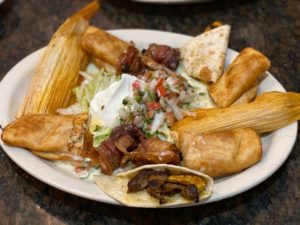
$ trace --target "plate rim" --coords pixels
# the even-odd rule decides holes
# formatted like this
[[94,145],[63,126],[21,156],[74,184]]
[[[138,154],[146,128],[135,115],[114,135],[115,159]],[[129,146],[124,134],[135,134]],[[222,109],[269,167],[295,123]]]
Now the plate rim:
[[[16,148],[8,146],[3,143],[2,139],[0,139],[0,143],[3,150],[9,157],[13,161],[20,167],[32,176],[41,181],[53,187],[68,193],[81,197],[93,200],[110,204],[123,205],[107,196],[103,199],[99,199],[99,196],[92,196],[83,192],[79,191],[75,189],[67,189],[62,185],[50,179],[50,180],[40,176],[34,173],[15,158],[11,152],[10,148],[25,150],[21,148]],[[298,123],[296,122],[282,129],[288,128],[293,130],[293,136],[289,137],[290,140],[288,146],[288,150],[284,158],[281,158],[281,161],[273,167],[272,171],[267,173],[263,178],[258,179],[254,182],[251,183],[242,189],[226,195],[213,198],[213,196],[199,203],[204,204],[217,201],[223,200],[242,193],[252,188],[265,181],[277,171],[288,158],[292,150],[297,138]],[[0,83],[0,98],[1,100],[5,88],[2,87],[11,79],[13,72],[25,63],[29,62],[32,58],[40,56],[46,47],[43,47],[26,56],[16,64],[7,72],[3,78]],[[153,35],[166,35],[177,36],[184,39],[193,37],[185,34],[163,31],[159,30],[139,29],[117,29],[115,30],[107,30],[116,35],[120,35],[120,33],[126,35],[125,33],[141,33],[147,33]],[[271,73],[267,72],[267,75],[276,81],[279,85],[285,92],[285,90],[281,84]],[[44,163],[49,164],[46,160],[41,159],[35,156],[28,151],[25,151],[34,157],[37,158]],[[229,48],[227,50],[231,51],[237,55],[239,53]],[[233,175],[233,177],[241,174],[246,171],[241,172],[241,173]],[[3,106],[0,106],[0,113],[3,110]],[[2,118],[2,114],[0,117],[0,125]],[[177,207],[184,207],[184,205],[176,206]],[[21,74],[17,77],[20,78]],[[80,178],[74,178],[78,180]],[[232,177],[230,175],[229,179]]]

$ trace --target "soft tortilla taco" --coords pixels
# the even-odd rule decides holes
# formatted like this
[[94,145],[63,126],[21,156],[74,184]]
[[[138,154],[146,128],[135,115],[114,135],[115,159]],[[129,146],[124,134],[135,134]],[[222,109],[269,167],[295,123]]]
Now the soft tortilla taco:
[[202,200],[209,197],[212,193],[213,187],[213,179],[202,173],[183,167],[164,164],[158,164],[154,165],[145,165],[126,172],[118,173],[112,176],[102,175],[93,176],[96,183],[103,191],[116,200],[127,206],[136,207],[143,207],[148,208],[184,205],[191,205],[197,203]]

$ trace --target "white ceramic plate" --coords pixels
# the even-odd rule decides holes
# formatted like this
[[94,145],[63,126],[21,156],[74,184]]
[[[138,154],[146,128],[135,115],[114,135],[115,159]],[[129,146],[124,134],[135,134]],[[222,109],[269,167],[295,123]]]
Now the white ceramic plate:
[[[287,158],[291,151],[296,139],[297,129],[297,123],[294,123],[263,138],[263,156],[261,162],[250,168],[238,174],[223,178],[215,181],[214,191],[211,197],[200,203],[201,204],[212,202],[227,198],[243,192],[257,185],[262,182],[274,173],[283,163]],[[92,181],[82,180],[77,178],[69,172],[60,169],[56,167],[51,163],[35,156],[28,151],[20,148],[9,147],[0,141],[1,145],[6,153],[13,161],[30,174],[40,180],[52,186],[75,195],[102,202],[113,204],[120,204],[103,193]],[[13,120],[15,115],[27,89],[33,73],[44,50],[40,49],[26,57],[11,69],[4,78],[0,85],[0,123],[3,127]],[[115,30],[110,32],[127,41],[133,40],[139,48],[146,47],[151,43],[167,44],[174,47],[178,47],[191,38],[190,36],[160,31],[144,30]],[[268,72],[266,77],[260,85],[259,92],[274,91],[274,90],[285,91],[279,82]],[[238,53],[228,48],[226,60],[226,67]]]

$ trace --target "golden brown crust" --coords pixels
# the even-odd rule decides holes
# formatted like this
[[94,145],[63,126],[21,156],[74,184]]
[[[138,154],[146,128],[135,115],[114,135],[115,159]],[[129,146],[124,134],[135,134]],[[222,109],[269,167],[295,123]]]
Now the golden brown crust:
[[259,85],[257,82],[252,88],[247,91],[232,104],[231,106],[243,104],[248,103],[254,100],[257,94],[257,92]]
[[110,64],[101,59],[94,57],[93,58],[92,56],[91,61],[100,68],[102,68],[107,72],[113,74],[117,73],[116,72],[116,68]]
[[245,48],[234,60],[225,72],[217,82],[209,87],[209,91],[210,95],[213,99],[216,105],[220,107],[228,107],[239,98],[246,92],[253,87],[262,74],[269,69],[271,63],[268,58],[263,55],[263,54],[252,48]]
[[209,83],[211,80],[212,74],[210,69],[206,66],[207,67],[204,67],[201,69],[199,77],[202,78],[200,79],[206,83]]
[[184,133],[180,133],[177,141],[183,156],[183,162],[185,166],[191,169],[197,170],[213,177],[216,177],[228,175],[239,172],[257,163],[262,158],[262,145],[259,137],[254,130],[247,128],[238,129],[208,133],[209,134]]
[[5,128],[2,133],[1,137],[4,142],[9,145],[20,147],[28,149],[32,151],[43,152],[68,152],[70,147],[70,151],[74,153],[78,153],[74,147],[75,146],[68,146],[71,137],[76,137],[81,135],[81,131],[82,125],[87,119],[87,115],[83,114],[68,116],[55,115],[45,114],[32,114],[23,116],[9,124]]
[[92,56],[100,59],[107,63],[111,64],[112,66],[116,66],[120,55],[127,50],[128,45],[129,44],[124,41],[120,39],[113,35],[112,35],[105,31],[92,26],[90,26],[86,31],[83,36],[81,40],[81,44],[82,48]]

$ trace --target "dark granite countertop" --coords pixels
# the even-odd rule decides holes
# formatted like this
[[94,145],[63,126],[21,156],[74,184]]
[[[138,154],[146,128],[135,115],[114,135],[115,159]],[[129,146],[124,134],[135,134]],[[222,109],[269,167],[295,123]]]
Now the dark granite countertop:
[[[176,209],[138,209],[114,206],[88,200],[63,192],[45,184],[31,176],[15,164],[1,149],[0,154],[0,225],[17,224],[161,224],[251,224],[255,225],[264,224],[278,225],[283,224],[300,224],[300,138],[298,133],[297,141],[292,152],[282,167],[268,179],[254,188],[237,196],[218,202],[195,207]],[[101,10],[93,20],[93,24],[105,29],[128,28],[140,28],[164,30],[192,35],[198,34],[211,22],[217,20],[232,25],[230,45],[231,49],[240,50],[247,46],[251,46],[265,53],[272,61],[271,73],[280,81],[287,90],[300,92],[300,0],[221,0],[208,3],[188,5],[153,5],[133,3],[126,0],[105,0]],[[0,77],[3,78],[10,68],[25,56],[46,45],[52,34],[65,19],[75,11],[88,2],[87,0],[28,0],[24,1],[15,0],[12,9],[6,14],[0,13]]]

